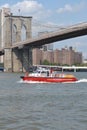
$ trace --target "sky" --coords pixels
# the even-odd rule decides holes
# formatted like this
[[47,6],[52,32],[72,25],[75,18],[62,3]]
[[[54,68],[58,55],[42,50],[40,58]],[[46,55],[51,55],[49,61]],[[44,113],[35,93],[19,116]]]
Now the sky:
[[[73,25],[84,22],[87,22],[87,13],[86,15],[87,9],[87,0],[0,0],[0,9],[4,8],[2,7],[6,7],[10,8],[13,15],[31,16],[32,16],[33,20],[33,31],[37,25],[38,31],[42,31],[38,29],[45,30],[45,31],[51,29],[59,29],[60,27],[64,27],[68,26]],[[65,40],[54,43],[54,49],[60,49],[66,46],[69,47],[69,46],[73,46],[76,50],[77,51],[82,52],[85,59],[86,58],[87,60],[87,35],[85,36],[83,36],[75,38]],[[20,8],[20,12],[19,10]],[[43,29],[44,28],[46,29]]]

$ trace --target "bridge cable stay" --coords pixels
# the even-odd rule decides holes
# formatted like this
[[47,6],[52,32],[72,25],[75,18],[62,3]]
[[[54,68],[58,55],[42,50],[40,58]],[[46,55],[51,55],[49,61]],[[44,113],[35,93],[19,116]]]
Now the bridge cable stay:
[[39,34],[42,35],[43,34],[52,32],[57,31],[63,29],[65,29],[65,27],[56,25],[57,24],[49,23],[43,23],[34,19],[33,18],[32,25],[32,31],[33,29],[32,33],[33,31],[33,36],[38,36]]

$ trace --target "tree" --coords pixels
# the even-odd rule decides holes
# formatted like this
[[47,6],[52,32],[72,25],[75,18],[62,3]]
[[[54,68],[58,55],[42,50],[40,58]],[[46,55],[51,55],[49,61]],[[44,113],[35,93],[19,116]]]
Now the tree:
[[45,59],[42,63],[44,65],[49,65],[50,64],[48,60]]

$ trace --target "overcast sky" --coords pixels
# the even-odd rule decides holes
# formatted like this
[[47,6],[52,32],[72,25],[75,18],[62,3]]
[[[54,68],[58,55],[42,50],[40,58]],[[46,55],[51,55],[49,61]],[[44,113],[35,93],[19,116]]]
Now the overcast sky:
[[[57,27],[55,26],[63,27],[67,26],[72,25],[83,22],[87,22],[87,0],[0,0],[0,7],[2,10],[2,7],[6,7],[10,8],[12,13],[15,15],[22,15],[31,16],[33,17],[33,21],[38,22],[40,24],[41,22],[41,26],[44,25],[44,26],[46,25],[50,27]],[[87,58],[87,36],[83,36],[79,37],[54,43],[54,48],[58,48],[59,49],[65,46],[72,46],[76,48],[76,50],[82,52],[85,58]],[[20,8],[20,12],[19,10]]]

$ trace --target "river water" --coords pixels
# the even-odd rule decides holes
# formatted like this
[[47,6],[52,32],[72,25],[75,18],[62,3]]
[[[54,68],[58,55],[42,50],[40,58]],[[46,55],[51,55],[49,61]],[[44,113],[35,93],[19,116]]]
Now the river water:
[[87,130],[87,72],[77,72],[73,74],[80,80],[76,83],[58,83],[50,84],[43,83],[45,84],[37,83],[25,83],[21,82],[20,77],[21,74],[13,73],[0,73],[0,130]]

